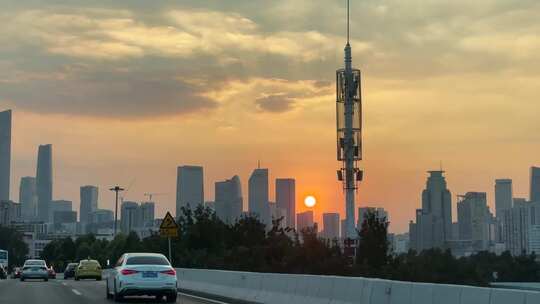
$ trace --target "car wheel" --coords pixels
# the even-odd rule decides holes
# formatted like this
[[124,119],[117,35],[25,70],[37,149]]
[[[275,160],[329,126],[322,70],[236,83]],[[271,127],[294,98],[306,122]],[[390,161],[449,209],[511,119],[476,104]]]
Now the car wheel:
[[44,281],[47,282],[48,280],[48,278],[45,278]]
[[75,276],[74,280],[75,278],[75,281],[79,281],[81,279],[79,277]]
[[21,282],[24,282],[25,279],[22,277],[20,279]]
[[177,299],[177,295],[176,293],[174,294],[170,294],[166,296],[166,301],[169,303],[175,303]]
[[100,281],[103,279],[100,277],[96,277],[96,281]]
[[114,285],[115,285],[114,288],[114,292],[113,297],[115,302],[122,302],[123,300],[123,296],[117,292],[116,286],[116,282]]

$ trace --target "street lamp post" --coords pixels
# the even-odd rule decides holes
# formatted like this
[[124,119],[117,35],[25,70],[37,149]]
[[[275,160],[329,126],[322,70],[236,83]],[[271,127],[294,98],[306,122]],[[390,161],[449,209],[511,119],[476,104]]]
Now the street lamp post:
[[114,191],[115,193],[116,198],[115,203],[115,211],[114,230],[114,237],[116,237],[117,231],[117,222],[118,208],[118,204],[119,192],[124,191],[124,189],[119,186],[115,186],[115,187],[109,189],[110,191]]

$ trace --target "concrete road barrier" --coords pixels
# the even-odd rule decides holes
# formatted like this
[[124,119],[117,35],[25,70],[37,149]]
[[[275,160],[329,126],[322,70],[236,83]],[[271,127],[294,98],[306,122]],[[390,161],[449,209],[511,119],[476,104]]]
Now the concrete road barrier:
[[227,299],[237,302],[247,303],[294,304],[433,304],[540,304],[540,292],[532,291],[474,287],[457,285],[436,284],[405,282],[375,279],[349,277],[264,273],[240,272],[219,270],[189,269],[182,268],[177,270],[180,289],[184,292],[189,292],[211,296],[217,299]]

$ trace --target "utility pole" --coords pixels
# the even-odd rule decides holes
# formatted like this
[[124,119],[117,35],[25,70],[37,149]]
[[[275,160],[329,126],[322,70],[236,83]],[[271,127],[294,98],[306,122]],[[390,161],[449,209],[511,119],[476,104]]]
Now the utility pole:
[[116,199],[115,200],[115,212],[114,229],[114,237],[116,237],[117,233],[118,208],[118,204],[119,192],[124,191],[124,189],[117,185],[117,186],[114,187],[109,189],[110,191],[114,191]]

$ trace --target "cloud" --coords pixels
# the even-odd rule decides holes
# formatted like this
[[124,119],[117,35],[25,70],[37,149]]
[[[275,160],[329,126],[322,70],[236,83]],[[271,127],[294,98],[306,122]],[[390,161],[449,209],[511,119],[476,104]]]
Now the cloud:
[[279,94],[275,95],[271,95],[263,97],[257,98],[255,102],[260,110],[275,113],[280,113],[289,111],[294,108],[294,100],[287,96]]

